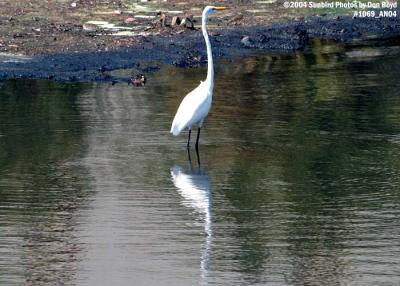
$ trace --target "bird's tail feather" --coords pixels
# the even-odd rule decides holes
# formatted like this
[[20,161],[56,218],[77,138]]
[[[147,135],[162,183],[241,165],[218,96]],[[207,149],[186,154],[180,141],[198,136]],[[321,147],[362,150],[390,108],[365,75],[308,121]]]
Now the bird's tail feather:
[[173,122],[170,132],[171,133],[175,136],[178,136],[183,129],[179,124],[174,124]]

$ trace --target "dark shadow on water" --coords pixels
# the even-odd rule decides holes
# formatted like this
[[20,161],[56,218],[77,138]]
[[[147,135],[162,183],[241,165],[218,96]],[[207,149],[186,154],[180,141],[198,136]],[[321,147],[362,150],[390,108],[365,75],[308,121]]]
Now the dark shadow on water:
[[67,284],[73,283],[79,249],[79,244],[74,234],[76,210],[84,203],[87,197],[87,181],[85,177],[86,169],[75,163],[86,150],[84,141],[85,127],[77,102],[77,95],[86,89],[85,85],[62,84],[49,81],[13,80],[0,84],[0,223],[2,227],[0,239],[0,249],[2,256],[8,263],[0,267],[0,284],[14,285],[13,283],[28,285],[39,284],[44,285]]

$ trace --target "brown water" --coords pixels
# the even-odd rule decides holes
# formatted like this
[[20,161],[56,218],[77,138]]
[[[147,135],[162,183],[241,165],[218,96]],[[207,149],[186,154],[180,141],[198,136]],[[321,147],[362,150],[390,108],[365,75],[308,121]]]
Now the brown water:
[[204,78],[205,68],[187,70],[168,68],[148,76],[148,84],[144,89],[120,84],[66,84],[47,81],[9,81],[0,83],[0,285],[400,285],[400,83],[400,60],[389,53],[369,53],[362,49],[345,50],[339,46],[318,46],[311,53],[292,55],[268,55],[217,63],[214,105],[202,132],[199,169],[194,149],[191,154],[191,167],[185,147],[186,133],[179,137],[169,135],[170,124],[181,98]]

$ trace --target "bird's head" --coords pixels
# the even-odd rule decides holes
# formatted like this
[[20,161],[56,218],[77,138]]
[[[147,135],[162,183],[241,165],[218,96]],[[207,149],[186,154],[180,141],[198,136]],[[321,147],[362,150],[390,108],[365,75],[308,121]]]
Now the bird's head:
[[208,16],[213,14],[217,11],[219,11],[227,9],[227,7],[217,6],[206,6],[203,11],[203,16]]

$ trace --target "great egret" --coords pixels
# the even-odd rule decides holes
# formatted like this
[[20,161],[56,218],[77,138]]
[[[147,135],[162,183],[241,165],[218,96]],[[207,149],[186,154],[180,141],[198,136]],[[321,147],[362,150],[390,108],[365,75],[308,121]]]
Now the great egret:
[[196,150],[198,146],[200,134],[200,131],[203,125],[205,117],[207,116],[211,107],[214,82],[214,73],[212,51],[210,42],[206,27],[208,16],[220,10],[225,10],[225,7],[206,6],[202,13],[202,31],[205,41],[207,49],[207,53],[208,67],[206,80],[201,82],[198,87],[185,96],[178,109],[173,121],[170,132],[175,136],[179,135],[184,128],[188,128],[189,132],[187,145],[188,149],[190,145],[191,130],[193,125],[198,125],[198,130],[196,142]]

